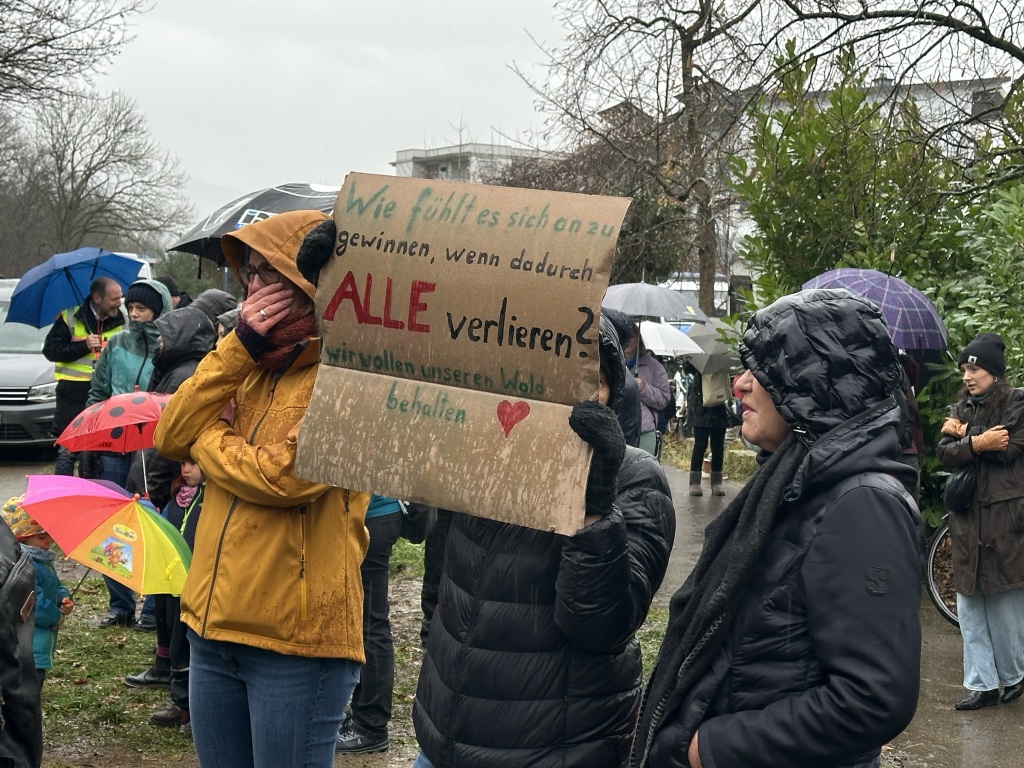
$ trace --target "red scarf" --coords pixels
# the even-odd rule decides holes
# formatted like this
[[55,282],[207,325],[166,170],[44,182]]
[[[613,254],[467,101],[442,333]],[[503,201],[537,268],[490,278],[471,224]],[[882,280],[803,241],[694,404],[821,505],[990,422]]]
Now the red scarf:
[[257,365],[265,369],[277,372],[287,363],[297,344],[317,335],[317,321],[314,313],[299,316],[289,316],[274,326],[265,336],[269,349],[260,356]]

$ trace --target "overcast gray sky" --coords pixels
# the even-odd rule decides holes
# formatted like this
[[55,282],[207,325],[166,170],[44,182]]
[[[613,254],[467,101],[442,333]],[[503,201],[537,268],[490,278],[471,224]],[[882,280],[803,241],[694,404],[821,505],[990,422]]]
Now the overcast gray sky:
[[349,171],[390,174],[397,150],[452,145],[461,140],[503,144],[543,129],[544,117],[535,111],[533,93],[507,66],[513,62],[543,78],[542,55],[530,37],[549,45],[560,41],[551,0],[519,0],[515,2],[380,0],[365,2],[321,0],[158,0],[153,10],[135,20],[135,37],[96,84],[102,90],[121,90],[135,98],[156,141],[179,158],[190,179],[189,192],[201,213],[243,193],[279,183],[298,181],[338,185]]

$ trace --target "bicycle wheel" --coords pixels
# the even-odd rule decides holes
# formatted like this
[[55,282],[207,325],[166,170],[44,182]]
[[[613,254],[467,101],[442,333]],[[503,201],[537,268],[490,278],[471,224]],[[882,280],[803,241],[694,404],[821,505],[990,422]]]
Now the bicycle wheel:
[[956,610],[956,591],[953,583],[952,560],[952,544],[947,523],[943,522],[932,536],[928,546],[926,575],[928,596],[941,615],[952,624],[959,626]]

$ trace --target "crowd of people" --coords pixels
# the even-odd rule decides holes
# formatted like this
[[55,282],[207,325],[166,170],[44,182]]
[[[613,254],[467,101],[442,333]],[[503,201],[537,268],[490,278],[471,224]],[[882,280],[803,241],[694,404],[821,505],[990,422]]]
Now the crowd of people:
[[[672,400],[666,369],[647,351],[632,320],[613,311],[601,313],[598,396],[574,404],[567,424],[592,451],[583,524],[571,537],[442,509],[425,542],[421,668],[411,713],[419,749],[414,767],[514,766],[696,768],[703,766],[878,766],[880,749],[911,721],[919,694],[923,528],[917,505],[918,468],[907,456],[912,417],[906,369],[877,306],[843,290],[813,290],[785,296],[751,316],[739,350],[744,372],[734,384],[743,404],[741,434],[758,452],[758,469],[709,525],[694,569],[671,597],[668,622],[656,663],[645,681],[637,634],[666,575],[677,530],[671,492],[659,461],[657,414]],[[83,306],[60,315],[44,348],[58,368],[58,431],[89,404],[136,387],[172,395],[145,455],[59,453],[54,472],[89,474],[148,495],[194,551],[182,595],[159,595],[136,620],[137,596],[111,581],[108,626],[154,626],[157,646],[149,668],[124,676],[128,686],[169,688],[169,699],[149,720],[191,735],[202,766],[330,766],[336,753],[379,752],[388,749],[396,661],[389,617],[389,559],[402,530],[403,504],[397,499],[300,479],[294,472],[297,439],[319,365],[320,345],[314,299],[320,269],[331,254],[334,222],[319,212],[299,211],[271,217],[223,236],[222,252],[246,293],[240,305],[224,291],[207,291],[192,300],[171,281],[140,280],[125,289],[99,278]],[[1017,551],[1024,395],[1006,382],[1003,342],[983,333],[959,354],[964,390],[944,424],[937,452],[944,466],[974,468],[977,486],[969,506],[950,518],[964,655],[963,711],[1013,701],[1024,692],[1024,577]],[[14,497],[1,510],[17,549],[0,539],[0,556],[30,559],[35,573],[34,698],[15,685],[24,713],[34,714],[62,621],[76,606],[53,569],[52,539]],[[701,463],[711,449],[711,495],[723,496],[722,454],[728,415],[705,403],[699,371],[693,370],[689,419],[695,436],[688,494],[702,496]],[[28,733],[25,765],[37,764],[42,740]]]

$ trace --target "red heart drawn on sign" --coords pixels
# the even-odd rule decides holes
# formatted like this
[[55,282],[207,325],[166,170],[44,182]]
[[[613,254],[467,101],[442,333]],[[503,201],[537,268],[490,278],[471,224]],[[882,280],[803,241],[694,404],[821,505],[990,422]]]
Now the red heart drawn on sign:
[[528,402],[524,401],[519,401],[515,405],[504,399],[497,407],[497,415],[503,429],[505,437],[508,437],[513,427],[527,416],[530,411],[530,406]]

